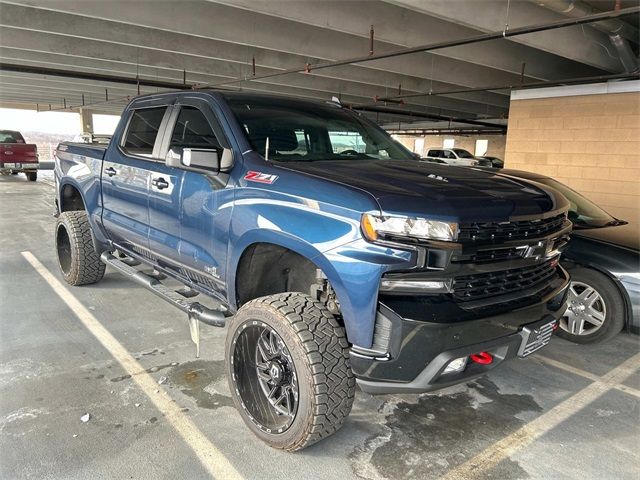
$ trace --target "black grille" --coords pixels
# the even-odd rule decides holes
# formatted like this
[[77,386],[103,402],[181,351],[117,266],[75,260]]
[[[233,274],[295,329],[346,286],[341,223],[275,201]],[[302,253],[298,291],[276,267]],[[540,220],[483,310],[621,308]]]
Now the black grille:
[[488,222],[461,224],[458,237],[458,241],[465,242],[488,241],[513,240],[533,238],[560,230],[565,220],[565,214],[561,214],[556,216],[545,219],[507,222]]
[[465,262],[478,263],[495,262],[509,260],[523,257],[523,253],[526,248],[518,247],[512,247],[510,248],[489,249],[483,250],[479,250],[468,258],[464,260]]
[[543,288],[550,278],[556,274],[557,259],[552,259],[540,265],[480,274],[455,277],[453,285],[453,296],[460,301],[472,301],[514,292],[539,285]]

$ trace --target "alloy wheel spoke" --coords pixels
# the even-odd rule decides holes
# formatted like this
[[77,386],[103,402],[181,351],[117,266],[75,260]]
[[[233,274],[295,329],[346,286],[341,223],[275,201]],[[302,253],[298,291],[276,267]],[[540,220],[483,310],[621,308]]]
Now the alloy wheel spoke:
[[570,333],[575,335],[579,335],[583,332],[584,328],[584,321],[576,315],[572,314],[567,317],[567,322]]
[[588,322],[593,324],[599,326],[604,322],[606,317],[604,313],[599,311],[592,307],[590,307],[586,310],[587,316],[587,320]]
[[257,347],[259,354],[264,362],[270,360],[271,356],[269,351],[269,347],[265,338],[264,335],[261,335],[257,342]]

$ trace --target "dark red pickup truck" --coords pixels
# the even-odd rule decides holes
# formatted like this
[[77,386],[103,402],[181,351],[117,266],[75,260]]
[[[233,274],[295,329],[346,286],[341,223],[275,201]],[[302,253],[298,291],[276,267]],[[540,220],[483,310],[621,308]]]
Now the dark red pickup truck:
[[0,130],[0,174],[5,175],[21,173],[25,173],[29,181],[36,181],[37,177],[37,170],[39,166],[37,147],[35,144],[27,144],[21,134],[16,131],[4,130]]

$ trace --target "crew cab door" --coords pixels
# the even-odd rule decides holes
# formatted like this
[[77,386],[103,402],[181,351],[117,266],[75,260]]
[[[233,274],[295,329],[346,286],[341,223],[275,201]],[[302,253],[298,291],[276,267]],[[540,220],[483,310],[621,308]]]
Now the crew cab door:
[[151,167],[159,161],[158,156],[161,139],[159,132],[163,131],[167,121],[167,105],[145,104],[144,107],[134,108],[127,112],[127,118],[122,118],[126,125],[120,137],[109,146],[104,159],[102,173],[103,224],[111,240],[119,246],[145,255],[148,250],[149,223],[148,206]]
[[[180,265],[175,266],[183,276],[224,297],[226,293],[224,286],[228,241],[228,234],[233,196],[233,189],[227,173],[216,171],[213,160],[211,164],[198,167],[172,167],[165,165],[160,170],[173,178],[180,179],[179,198],[179,209],[169,209],[174,227],[179,224],[179,239],[178,246]],[[217,117],[208,102],[198,98],[183,98],[176,105],[166,132],[163,147],[167,158],[180,159],[186,149],[196,149],[214,154],[222,158],[223,149],[229,146]],[[158,206],[150,204],[150,247],[155,252],[169,256],[166,240],[170,241],[170,250],[175,251],[173,234],[158,231],[160,225],[168,225],[169,219]],[[150,202],[154,201],[152,185],[152,195]],[[230,208],[220,208],[226,204]]]

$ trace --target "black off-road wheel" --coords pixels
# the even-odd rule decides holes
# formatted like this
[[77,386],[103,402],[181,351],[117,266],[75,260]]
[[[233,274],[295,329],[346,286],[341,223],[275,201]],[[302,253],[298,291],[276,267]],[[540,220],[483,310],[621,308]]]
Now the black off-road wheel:
[[259,438],[272,447],[288,451],[298,451],[333,434],[342,426],[351,409],[355,392],[355,378],[349,364],[348,345],[344,329],[338,323],[333,315],[321,304],[308,295],[300,293],[283,293],[256,299],[244,305],[233,318],[229,326],[225,349],[228,381],[234,402],[244,422]]
[[36,181],[37,179],[37,172],[25,172],[26,178],[27,176],[28,181]]
[[99,257],[94,248],[89,221],[85,211],[68,211],[60,214],[56,227],[56,249],[59,266],[65,281],[71,285],[82,285],[95,283],[103,278],[105,270],[105,264],[101,262]]

